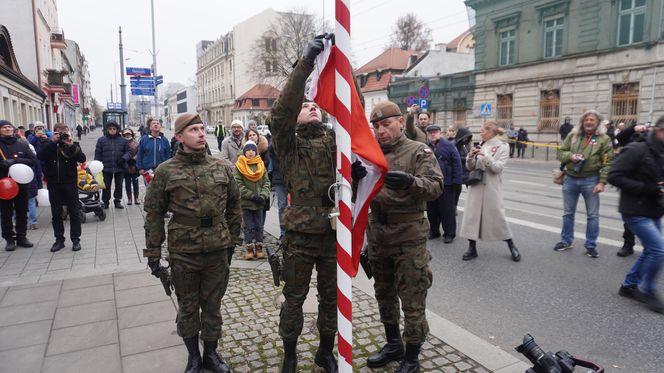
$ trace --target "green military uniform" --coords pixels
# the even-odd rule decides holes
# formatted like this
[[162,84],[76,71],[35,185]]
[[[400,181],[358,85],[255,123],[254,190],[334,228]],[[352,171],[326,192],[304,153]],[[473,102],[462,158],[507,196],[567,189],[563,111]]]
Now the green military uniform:
[[319,300],[318,328],[321,336],[334,336],[337,330],[336,291],[336,239],[328,215],[333,210],[334,204],[328,196],[328,189],[335,181],[335,137],[320,123],[296,124],[297,117],[301,110],[306,80],[314,68],[299,61],[272,110],[272,121],[271,128],[275,150],[280,162],[284,180],[291,197],[291,204],[284,211],[282,220],[285,227],[283,276],[285,284],[283,292],[285,298],[280,317],[279,333],[284,341],[296,341],[303,328],[303,314],[302,307],[307,295],[314,265],[318,274],[317,284]]
[[410,112],[406,117],[406,121],[404,133],[408,139],[423,143],[428,143],[427,135],[421,128],[415,125],[415,119],[419,112]]
[[381,145],[390,171],[401,171],[414,175],[414,181],[408,190],[395,190],[384,187],[372,201],[367,233],[369,258],[375,281],[374,286],[381,319],[384,324],[399,325],[399,298],[404,312],[405,327],[403,336],[406,343],[420,345],[424,342],[429,330],[425,315],[427,290],[432,285],[432,274],[429,268],[430,254],[426,247],[426,243],[429,224],[424,214],[426,210],[426,201],[436,199],[442,192],[442,175],[438,164],[432,152],[425,144],[410,140],[402,133],[393,143]]
[[145,224],[146,240],[145,258],[160,258],[161,246],[165,239],[164,218],[167,211],[173,214],[168,225],[168,243],[169,259],[172,270],[172,279],[178,301],[177,332],[183,339],[197,335],[200,329],[203,341],[217,341],[221,336],[221,323],[220,304],[228,283],[229,269],[227,250],[239,242],[241,222],[240,197],[229,163],[209,156],[205,150],[187,153],[181,145],[175,157],[161,164],[156,170],[154,177],[147,190],[144,207],[146,212]]

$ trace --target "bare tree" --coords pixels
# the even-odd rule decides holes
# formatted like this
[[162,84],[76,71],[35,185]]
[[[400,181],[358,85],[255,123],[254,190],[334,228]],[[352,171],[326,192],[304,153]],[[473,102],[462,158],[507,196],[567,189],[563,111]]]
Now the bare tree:
[[325,23],[312,15],[300,10],[292,10],[292,11],[279,13],[278,20],[270,25],[268,29],[262,36],[254,42],[252,56],[254,62],[250,69],[251,73],[258,82],[272,85],[280,90],[292,71],[292,65],[303,55],[304,45],[316,35],[326,31]]
[[396,24],[393,29],[390,46],[393,47],[397,47],[403,50],[407,50],[411,49],[416,50],[426,50],[430,48],[431,33],[431,29],[429,28],[412,13],[407,14],[398,18]]

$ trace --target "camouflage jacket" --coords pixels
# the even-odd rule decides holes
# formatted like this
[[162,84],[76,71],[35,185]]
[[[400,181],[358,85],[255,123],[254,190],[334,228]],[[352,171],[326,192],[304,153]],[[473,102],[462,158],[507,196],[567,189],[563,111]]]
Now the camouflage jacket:
[[240,242],[239,237],[241,226],[240,194],[232,173],[232,165],[225,161],[211,157],[205,152],[184,153],[181,146],[175,157],[159,165],[152,181],[147,189],[144,205],[146,242],[145,257],[159,257],[161,253],[161,246],[165,239],[164,220],[166,212],[172,212],[173,216],[168,224],[168,250],[172,253],[203,253],[223,250],[232,245]]
[[299,61],[272,109],[272,122],[270,128],[272,133],[275,152],[279,160],[285,184],[291,195],[291,204],[284,210],[282,221],[287,231],[291,231],[310,234],[325,234],[331,231],[330,219],[327,215],[333,210],[333,203],[328,196],[328,189],[335,181],[336,173],[335,169],[336,147],[334,135],[320,123],[311,123],[298,126],[297,117],[301,110],[306,80],[312,71],[311,67]]
[[425,132],[420,129],[415,123],[415,118],[418,113],[411,112],[406,115],[406,122],[404,132],[407,138],[415,141],[427,144],[428,142],[427,136]]

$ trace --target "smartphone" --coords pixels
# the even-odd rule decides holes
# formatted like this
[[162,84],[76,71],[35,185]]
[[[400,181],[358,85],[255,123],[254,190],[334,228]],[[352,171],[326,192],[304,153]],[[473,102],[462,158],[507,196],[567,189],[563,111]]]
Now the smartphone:
[[481,147],[480,142],[473,142],[473,147],[475,148],[479,148]]

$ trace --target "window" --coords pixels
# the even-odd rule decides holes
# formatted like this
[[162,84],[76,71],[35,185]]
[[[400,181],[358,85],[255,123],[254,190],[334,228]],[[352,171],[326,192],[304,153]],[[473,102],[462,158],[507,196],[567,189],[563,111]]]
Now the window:
[[273,73],[277,73],[278,69],[277,61],[275,60],[273,60],[272,63],[272,71]]
[[560,17],[555,19],[551,19],[544,22],[544,58],[559,57],[562,53],[563,39],[564,21],[564,17]]
[[639,94],[639,83],[630,83],[626,84],[613,84],[612,101],[612,105],[611,120],[615,123],[623,122],[628,126],[636,123],[637,119],[637,110]]
[[644,40],[645,19],[646,0],[620,0],[619,8],[618,29],[618,45],[621,46],[641,42]]
[[456,127],[460,127],[465,126],[466,122],[466,104],[465,99],[454,99],[453,104],[454,111],[453,112],[453,123]]
[[497,95],[496,116],[496,120],[498,125],[503,128],[508,128],[512,125],[513,121],[513,98],[512,94],[504,94],[502,95]]
[[271,64],[269,60],[265,60],[265,70],[268,74],[269,73],[271,72]]
[[505,31],[499,32],[499,66],[508,65],[514,63],[515,50],[516,36],[516,29]]
[[543,131],[557,131],[560,123],[560,90],[546,90],[541,92],[540,103],[540,118],[538,124],[538,130]]
[[259,107],[260,105],[260,100],[258,99],[252,99],[251,102],[252,107]]

